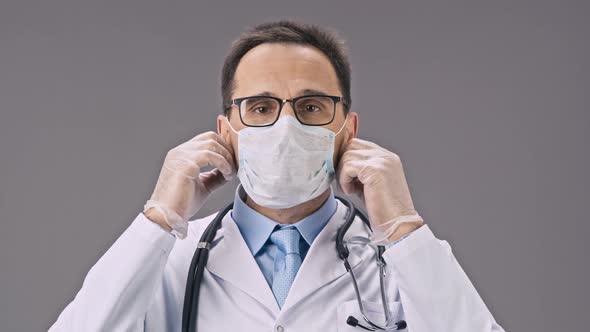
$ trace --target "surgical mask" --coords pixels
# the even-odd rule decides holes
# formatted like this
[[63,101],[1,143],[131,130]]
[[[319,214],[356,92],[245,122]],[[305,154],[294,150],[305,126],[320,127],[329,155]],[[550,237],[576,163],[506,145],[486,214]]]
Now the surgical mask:
[[230,123],[230,127],[238,136],[239,160],[238,177],[244,189],[251,199],[259,205],[270,208],[280,209],[295,206],[312,199],[318,196],[328,189],[335,175],[333,160],[335,137],[343,129],[344,124],[337,133],[322,127],[302,125],[294,116],[287,115],[279,118],[274,125],[266,127],[247,127],[236,132]]

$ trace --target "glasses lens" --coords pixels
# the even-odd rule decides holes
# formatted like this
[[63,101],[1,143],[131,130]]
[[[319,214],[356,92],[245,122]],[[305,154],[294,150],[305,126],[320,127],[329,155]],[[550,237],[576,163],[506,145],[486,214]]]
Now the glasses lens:
[[307,97],[297,100],[295,107],[295,110],[300,121],[305,124],[314,125],[320,125],[328,123],[331,121],[334,115],[335,107],[334,101],[331,97],[315,96],[313,97]]
[[269,124],[274,122],[279,112],[279,103],[274,99],[262,97],[252,97],[242,101],[240,108],[241,116],[244,123],[249,126],[259,126]]

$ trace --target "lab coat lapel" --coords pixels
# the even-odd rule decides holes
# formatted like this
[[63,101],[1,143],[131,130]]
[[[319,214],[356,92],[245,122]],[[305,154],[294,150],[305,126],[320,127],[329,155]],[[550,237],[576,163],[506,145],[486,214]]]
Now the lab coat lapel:
[[222,221],[222,227],[218,232],[214,241],[214,245],[211,249],[209,258],[207,264],[207,269],[212,273],[232,284],[263,304],[277,316],[280,310],[271,289],[243,238],[237,226],[231,217],[231,213],[229,211]]
[[[336,248],[336,235],[340,225],[344,223],[344,217],[347,211],[346,206],[338,200],[338,208],[330,220],[324,227],[313,242],[308,251],[297,274],[281,311],[285,312],[299,302],[318,289],[347,273],[342,260],[339,257]],[[345,236],[345,240],[354,235],[366,235],[363,231],[362,221],[357,217]],[[365,257],[362,257],[352,250],[348,258],[352,268],[360,264]]]

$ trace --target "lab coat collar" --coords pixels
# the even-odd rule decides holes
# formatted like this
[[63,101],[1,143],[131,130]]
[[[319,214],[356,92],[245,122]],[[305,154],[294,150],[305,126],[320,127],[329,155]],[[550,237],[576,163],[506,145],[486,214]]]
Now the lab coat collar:
[[206,267],[208,271],[214,274],[243,291],[260,302],[272,312],[276,316],[280,309],[268,284],[262,272],[256,262],[241,234],[230,213],[227,213],[222,220],[222,224],[216,235],[212,245]]
[[[226,214],[222,221],[222,228],[217,234],[212,246],[207,264],[207,270],[237,287],[266,306],[277,318],[313,292],[325,285],[347,273],[342,261],[338,256],[335,244],[337,230],[343,222],[347,209],[341,202],[337,200],[338,206],[336,211],[312,243],[291,287],[289,294],[281,310],[278,305],[271,289],[242,236],[230,213]],[[345,239],[355,235],[367,235],[362,223],[358,217],[347,233]],[[365,257],[351,251],[349,259],[352,268],[360,264]]]

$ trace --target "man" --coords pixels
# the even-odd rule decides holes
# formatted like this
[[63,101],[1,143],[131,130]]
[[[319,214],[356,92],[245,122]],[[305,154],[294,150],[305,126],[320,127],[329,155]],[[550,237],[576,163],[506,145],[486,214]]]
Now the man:
[[[153,193],[144,210],[90,271],[75,299],[66,307],[50,330],[55,331],[180,331],[189,266],[202,233],[217,214],[187,222],[201,207],[210,193],[237,174],[240,182],[235,195],[233,209],[223,217],[221,226],[210,245],[208,260],[201,283],[196,322],[198,331],[355,331],[380,325],[417,332],[438,331],[502,331],[456,260],[448,243],[436,238],[414,208],[400,159],[396,154],[374,143],[357,138],[358,114],[351,111],[350,68],[343,44],[333,33],[316,26],[283,20],[254,26],[236,40],[224,64],[222,75],[222,94],[224,114],[217,117],[217,132],[202,133],[168,152]],[[335,244],[336,232],[344,222],[347,207],[335,198],[331,185],[334,178],[345,194],[358,196],[364,203],[374,234],[357,217],[345,237],[350,253],[348,259],[360,291],[361,311],[352,278],[339,257]],[[379,281],[378,244],[382,245],[385,265],[384,285]]]

